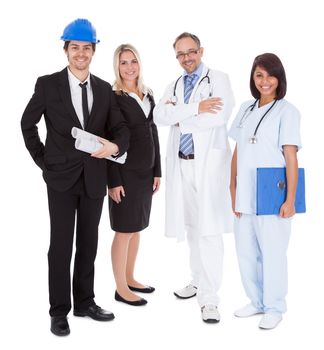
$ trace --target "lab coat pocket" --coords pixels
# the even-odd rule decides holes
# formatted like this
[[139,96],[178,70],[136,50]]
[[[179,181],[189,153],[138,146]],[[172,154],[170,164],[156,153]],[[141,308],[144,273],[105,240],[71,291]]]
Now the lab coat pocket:
[[212,97],[212,93],[211,88],[209,84],[205,84],[196,92],[197,101],[200,101],[205,100]]
[[209,156],[207,161],[207,165],[210,172],[210,174],[212,174],[211,178],[217,180],[219,180],[229,182],[230,175],[230,171],[231,153],[229,149],[222,149],[214,148],[209,151]]
[[227,131],[225,126],[221,126],[221,127],[214,128],[213,133],[213,149],[220,149],[226,151],[228,151],[230,147],[229,148],[229,144],[227,136]]

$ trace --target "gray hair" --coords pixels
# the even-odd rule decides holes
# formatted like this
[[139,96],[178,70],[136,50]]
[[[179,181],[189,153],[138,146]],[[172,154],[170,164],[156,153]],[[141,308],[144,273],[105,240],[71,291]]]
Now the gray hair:
[[184,38],[191,38],[197,45],[199,49],[201,46],[201,44],[199,38],[195,35],[191,33],[187,32],[184,32],[178,36],[175,40],[173,46],[174,50],[178,41]]

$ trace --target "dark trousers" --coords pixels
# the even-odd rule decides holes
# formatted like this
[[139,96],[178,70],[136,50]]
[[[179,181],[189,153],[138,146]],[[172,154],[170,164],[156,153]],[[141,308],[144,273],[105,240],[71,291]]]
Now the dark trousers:
[[94,293],[93,289],[94,281],[94,263],[97,251],[98,233],[98,227],[100,220],[104,198],[94,199],[89,198],[86,193],[83,176],[81,176],[77,183],[70,189],[65,192],[58,192],[47,186],[51,230],[50,245],[48,253],[49,275],[49,288],[50,310],[49,312],[51,316],[64,316],[68,314],[71,309],[71,284],[70,269],[73,245],[74,230],[76,221],[76,246],[74,262],[73,283],[73,292],[74,308],[80,310],[85,309],[94,304]]

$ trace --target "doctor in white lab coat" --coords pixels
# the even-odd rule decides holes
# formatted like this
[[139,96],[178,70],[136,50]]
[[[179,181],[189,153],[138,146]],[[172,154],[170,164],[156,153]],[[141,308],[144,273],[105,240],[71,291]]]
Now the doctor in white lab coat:
[[[170,131],[166,156],[166,222],[165,229],[167,237],[175,237],[180,241],[184,240],[187,234],[190,251],[190,265],[193,279],[190,285],[174,293],[178,297],[184,299],[197,295],[199,304],[202,310],[202,319],[207,322],[218,322],[220,318],[217,308],[219,301],[217,293],[220,286],[222,274],[223,248],[222,233],[232,231],[232,220],[229,187],[231,150],[228,142],[226,124],[232,111],[234,100],[229,80],[226,74],[207,68],[201,61],[203,50],[197,37],[189,33],[183,33],[176,38],[174,45],[177,59],[184,70],[183,75],[168,86],[163,97],[154,110],[154,121],[159,125],[170,126]],[[179,153],[180,145],[180,136],[189,133],[192,137],[192,144],[190,154]],[[192,76],[194,85],[188,101],[188,90],[186,84],[186,76]]]

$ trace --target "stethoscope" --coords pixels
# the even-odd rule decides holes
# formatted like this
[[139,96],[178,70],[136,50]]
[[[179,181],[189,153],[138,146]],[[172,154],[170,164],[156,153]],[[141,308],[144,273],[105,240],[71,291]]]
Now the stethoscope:
[[[257,139],[256,135],[259,128],[266,115],[267,115],[274,106],[278,100],[276,99],[267,110],[263,115],[257,125],[254,132],[252,137],[250,137],[248,141],[249,141],[250,144],[255,144],[257,143]],[[247,107],[243,114],[243,115],[237,127],[239,128],[243,128],[243,124],[250,114],[254,109],[256,105],[259,100],[257,98],[254,103]]]
[[[212,97],[212,91],[211,84],[210,80],[209,73],[210,70],[208,68],[206,75],[199,81],[198,86],[206,79],[207,79],[207,84],[209,91],[208,96],[209,98]],[[178,102],[178,98],[176,95],[176,91],[179,80],[184,76],[180,76],[176,81],[174,85],[173,91],[173,95],[171,99],[171,103],[174,104],[175,104]]]

